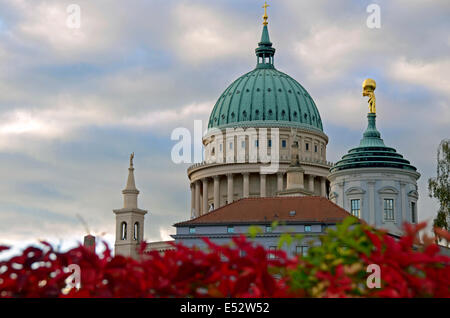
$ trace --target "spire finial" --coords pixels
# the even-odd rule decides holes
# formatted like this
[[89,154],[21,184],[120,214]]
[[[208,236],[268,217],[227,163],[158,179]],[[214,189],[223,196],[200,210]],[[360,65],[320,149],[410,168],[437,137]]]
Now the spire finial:
[[362,85],[363,89],[363,91],[362,95],[364,96],[368,96],[369,98],[368,102],[369,104],[369,113],[371,114],[375,114],[376,112],[376,100],[375,96],[374,91],[376,88],[376,84],[375,80],[369,78],[364,81]]
[[136,187],[135,183],[134,172],[133,162],[134,156],[134,152],[130,154],[130,159],[129,163],[130,165],[128,169],[129,170],[126,187],[125,188],[123,191],[124,195],[126,193],[129,193],[130,191],[133,193],[139,193],[139,192]]
[[134,167],[133,166],[134,152],[130,154],[130,168]]
[[272,47],[272,43],[270,41],[267,18],[268,20],[267,11],[267,7],[269,7],[266,1],[263,7],[265,10],[263,18],[264,19],[261,40],[258,44],[258,49],[257,47],[255,51],[257,56],[257,68],[267,68],[274,69],[274,58],[275,48]]
[[269,8],[269,6],[266,1],[263,7],[264,9],[264,13],[263,18],[264,20],[263,25],[267,26],[268,24],[267,19],[268,21],[267,8],[268,6]]
[[360,143],[360,147],[366,147],[370,146],[385,147],[383,140],[381,138],[381,134],[376,128],[376,98],[374,92],[376,88],[376,84],[375,80],[369,78],[363,81],[362,87],[363,89],[362,95],[369,97],[368,101],[369,107],[369,112],[367,116],[368,120],[368,125],[366,130],[363,135],[363,139],[361,139]]

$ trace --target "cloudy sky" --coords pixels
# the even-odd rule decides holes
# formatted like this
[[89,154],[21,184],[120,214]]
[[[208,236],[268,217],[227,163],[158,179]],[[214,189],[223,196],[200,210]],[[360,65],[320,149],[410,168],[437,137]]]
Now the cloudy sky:
[[[114,220],[112,209],[122,207],[121,191],[125,185],[129,153],[135,152],[136,183],[141,192],[139,206],[150,211],[146,218],[145,237],[149,240],[167,239],[173,223],[189,218],[189,184],[186,174],[187,164],[173,164],[169,155],[175,142],[170,139],[171,132],[178,127],[193,129],[193,120],[207,120],[217,98],[234,79],[252,69],[256,62],[254,51],[261,34],[262,1],[258,0],[150,0],[146,1],[76,0],[0,0],[0,242],[19,246],[42,238],[69,246],[87,234],[77,215],[85,220],[91,232],[113,242]],[[298,80],[316,101],[329,139],[327,158],[335,162],[350,148],[358,144],[366,125],[367,101],[361,95],[361,83],[367,76],[377,80],[378,127],[387,145],[394,147],[415,165],[421,173],[419,211],[421,220],[432,219],[438,204],[427,196],[427,179],[435,174],[436,149],[441,139],[450,137],[450,41],[449,28],[450,4],[449,0],[323,1],[269,0],[269,31],[276,50],[276,67]],[[381,7],[381,29],[367,28],[367,6],[375,2]],[[73,2],[81,7],[81,24],[79,30],[67,27],[67,7]]]

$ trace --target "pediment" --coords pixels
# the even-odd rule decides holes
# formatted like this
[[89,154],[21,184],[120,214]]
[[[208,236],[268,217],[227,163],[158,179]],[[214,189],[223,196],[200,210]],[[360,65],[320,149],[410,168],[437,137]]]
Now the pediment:
[[350,188],[345,192],[347,196],[348,195],[358,195],[356,194],[360,195],[364,194],[366,191],[363,189],[359,187],[352,187]]
[[383,194],[397,194],[399,193],[397,189],[395,187],[387,186],[389,187],[384,187],[378,191],[378,193]]

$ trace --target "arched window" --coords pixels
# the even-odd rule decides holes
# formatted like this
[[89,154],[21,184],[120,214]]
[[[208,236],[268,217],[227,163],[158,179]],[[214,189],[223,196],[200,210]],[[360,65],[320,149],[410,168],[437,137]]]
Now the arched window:
[[136,241],[140,240],[139,239],[139,222],[135,222],[134,225],[134,230],[133,239]]
[[121,240],[126,240],[127,238],[127,224],[126,222],[122,222],[121,225]]

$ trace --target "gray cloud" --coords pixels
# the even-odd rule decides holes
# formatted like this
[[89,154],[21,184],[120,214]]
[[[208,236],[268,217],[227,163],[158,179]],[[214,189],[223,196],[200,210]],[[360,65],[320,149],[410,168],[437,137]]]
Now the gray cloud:
[[[69,240],[84,235],[83,228],[76,219],[76,214],[82,215],[96,234],[106,232],[110,241],[114,228],[112,209],[122,206],[121,193],[126,177],[127,155],[136,151],[136,180],[141,193],[140,206],[150,211],[146,223],[146,237],[157,240],[166,235],[172,223],[189,218],[189,187],[185,167],[170,162],[170,131],[179,126],[191,127],[194,119],[207,120],[216,98],[237,77],[250,70],[255,64],[254,50],[260,37],[262,8],[256,1],[128,1],[126,6],[120,1],[77,1],[82,11],[82,28],[70,31],[65,25],[67,4],[57,1],[5,0],[0,5],[0,219],[1,241],[26,242],[44,236]],[[361,83],[365,77],[377,79],[378,126],[386,143],[396,148],[417,166],[421,174],[419,207],[422,219],[433,217],[437,207],[436,202],[427,197],[426,179],[434,174],[435,150],[440,140],[449,136],[449,51],[448,16],[450,12],[448,1],[377,1],[381,8],[382,28],[374,31],[366,27],[366,7],[372,1],[284,1],[271,4],[269,26],[271,38],[277,50],[275,62],[278,68],[296,78],[311,94],[319,107],[326,132],[330,138],[328,156],[333,162],[358,143],[366,124],[366,102],[361,95]]]

